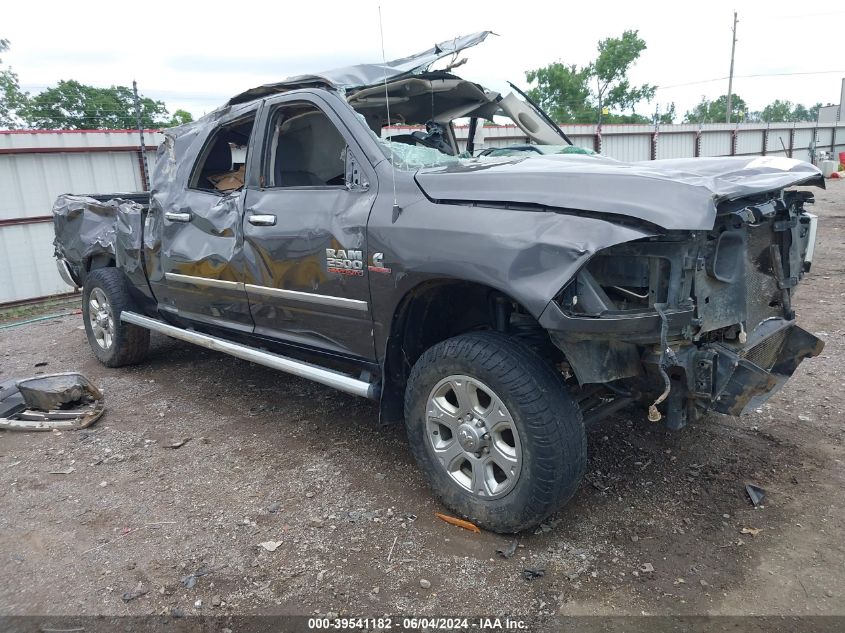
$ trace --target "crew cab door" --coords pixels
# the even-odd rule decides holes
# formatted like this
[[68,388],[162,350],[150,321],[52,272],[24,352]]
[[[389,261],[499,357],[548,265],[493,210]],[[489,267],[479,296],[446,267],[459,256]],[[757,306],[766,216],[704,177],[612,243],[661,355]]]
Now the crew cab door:
[[186,185],[180,190],[155,193],[152,207],[160,241],[159,257],[151,259],[150,283],[161,310],[187,320],[248,333],[254,328],[244,287],[243,223],[243,179],[258,106],[221,119],[216,128],[204,139],[192,165],[187,165]]
[[327,102],[316,95],[297,95],[273,98],[265,103],[259,122],[263,139],[258,187],[247,189],[244,223],[245,286],[257,335],[271,337],[288,343],[366,359],[375,358],[367,266],[366,223],[376,194],[375,177],[348,129]]

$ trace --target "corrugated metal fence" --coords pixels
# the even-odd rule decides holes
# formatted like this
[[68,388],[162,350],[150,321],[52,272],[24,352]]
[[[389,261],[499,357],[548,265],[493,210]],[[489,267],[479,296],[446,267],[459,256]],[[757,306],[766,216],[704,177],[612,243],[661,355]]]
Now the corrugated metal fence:
[[[801,123],[743,124],[710,124],[701,126],[696,124],[654,125],[606,125],[599,131],[595,125],[569,125],[561,126],[575,145],[591,149],[622,161],[638,161],[673,158],[739,155],[766,155],[785,156],[807,161],[811,160],[811,150],[832,152],[836,156],[841,151],[845,151],[845,122],[818,126],[813,122]],[[515,126],[484,127],[484,147],[497,147],[528,142],[527,137]],[[465,144],[468,131],[466,126],[456,128],[458,139]]]
[[[0,305],[46,296],[69,291],[56,272],[53,256],[53,234],[51,210],[54,199],[61,193],[95,193],[136,192],[145,189],[138,132],[124,131],[0,131]],[[811,150],[832,152],[834,156],[845,149],[845,124],[782,123],[733,125],[726,124],[694,125],[606,125],[599,131],[592,125],[561,126],[575,144],[624,161],[632,161],[703,156],[741,155],[774,155],[809,160]],[[498,147],[529,142],[516,126],[491,126],[484,128],[484,147]],[[163,138],[158,132],[146,131],[147,161],[151,171],[157,145]],[[460,141],[465,144],[468,128],[459,126],[456,130]],[[409,130],[396,127],[392,133]]]
[[[71,289],[58,276],[53,258],[53,230],[51,210],[55,198],[61,193],[134,192],[146,190],[138,131],[0,131],[0,305],[67,292]],[[163,137],[153,130],[144,134],[150,168],[155,157],[155,149]]]

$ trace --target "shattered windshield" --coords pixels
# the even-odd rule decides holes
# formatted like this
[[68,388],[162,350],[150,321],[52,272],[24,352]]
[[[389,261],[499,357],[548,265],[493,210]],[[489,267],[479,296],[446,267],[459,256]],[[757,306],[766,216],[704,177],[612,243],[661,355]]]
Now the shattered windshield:
[[395,142],[384,139],[377,139],[385,155],[397,169],[406,170],[414,170],[426,167],[433,167],[454,164],[468,161],[471,157],[454,156],[446,154],[437,149],[420,146],[414,146],[403,143]]
[[363,125],[363,127],[376,142],[384,155],[397,169],[412,171],[426,167],[433,167],[464,162],[472,158],[466,154],[455,156],[446,154],[437,149],[392,141],[381,137],[369,126],[364,116],[355,110],[355,115]]

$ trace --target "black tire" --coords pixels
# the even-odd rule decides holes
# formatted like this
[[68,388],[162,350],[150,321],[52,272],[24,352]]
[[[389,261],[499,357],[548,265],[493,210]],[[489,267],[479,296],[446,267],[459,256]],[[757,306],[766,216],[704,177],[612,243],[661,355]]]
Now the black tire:
[[[405,393],[405,419],[411,449],[435,493],[446,506],[463,517],[493,532],[511,533],[534,527],[568,501],[576,491],[586,467],[586,436],[580,410],[558,375],[539,355],[508,336],[494,332],[477,332],[459,336],[439,343],[425,352],[413,367]],[[506,494],[497,498],[486,498],[473,494],[456,483],[437,459],[426,431],[426,410],[429,396],[439,381],[450,375],[463,375],[479,381],[490,387],[507,407],[521,441],[522,463],[516,482]]]
[[[124,274],[116,268],[102,268],[92,271],[86,278],[83,293],[83,318],[88,341],[97,359],[107,367],[119,367],[138,363],[144,359],[149,350],[150,331],[135,325],[125,323],[120,320],[121,311],[133,311],[134,305],[129,292]],[[93,328],[91,314],[91,295],[99,290],[107,300],[110,308],[112,333],[110,345],[106,347],[98,341]]]

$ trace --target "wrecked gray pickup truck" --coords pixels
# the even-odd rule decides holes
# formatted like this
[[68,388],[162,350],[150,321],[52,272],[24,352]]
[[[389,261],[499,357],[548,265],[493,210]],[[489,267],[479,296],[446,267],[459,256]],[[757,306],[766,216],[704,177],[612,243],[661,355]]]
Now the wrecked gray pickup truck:
[[[85,328],[95,356],[110,368],[142,360],[151,330],[379,401],[381,421],[406,423],[410,447],[438,496],[457,513],[493,531],[511,532],[534,526],[573,495],[586,468],[585,424],[632,404],[643,404],[650,419],[678,429],[707,410],[737,415],[763,403],[790,377],[803,359],[819,354],[824,343],[796,325],[793,301],[796,285],[810,267],[817,223],[804,208],[814,197],[794,185],[825,186],[818,170],[805,162],[775,157],[711,158],[624,163],[577,149],[539,109],[513,93],[504,97],[432,65],[484,40],[486,32],[439,44],[427,52],[385,64],[361,65],[250,89],[195,123],[169,130],[157,153],[150,196],[60,196],[54,208],[57,262],[67,282],[82,287]],[[543,153],[514,148],[508,155],[478,157],[483,120],[509,116]],[[468,118],[471,131],[468,147],[460,151],[452,124]],[[419,131],[383,138],[396,123],[419,126]]]

